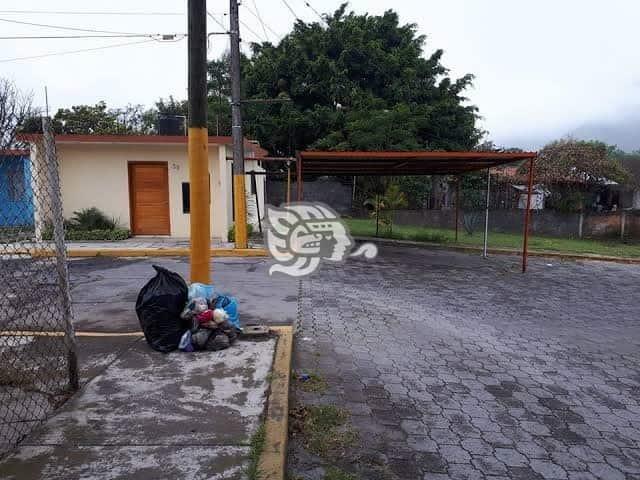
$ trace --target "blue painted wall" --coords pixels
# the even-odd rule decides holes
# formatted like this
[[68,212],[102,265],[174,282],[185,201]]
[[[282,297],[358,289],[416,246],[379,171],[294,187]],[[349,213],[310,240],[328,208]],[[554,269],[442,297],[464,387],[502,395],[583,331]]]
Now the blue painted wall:
[[[12,156],[0,155],[0,226],[29,226],[34,224],[34,210],[33,193],[31,185],[31,178],[29,157],[23,156]],[[16,180],[21,183],[16,184]]]

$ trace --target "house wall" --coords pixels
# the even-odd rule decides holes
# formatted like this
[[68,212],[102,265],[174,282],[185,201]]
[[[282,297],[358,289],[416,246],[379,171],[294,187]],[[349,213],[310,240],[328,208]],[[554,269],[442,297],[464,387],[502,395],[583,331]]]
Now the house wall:
[[[257,195],[251,192],[251,175],[246,175],[245,180],[245,187],[247,194],[247,222],[251,224],[254,228],[254,232],[258,231],[259,224],[258,217],[258,209],[260,214],[260,220],[264,219],[265,205],[265,175],[257,174],[259,175],[255,175],[256,185],[256,191]],[[245,172],[254,171],[260,173],[266,171],[259,164],[258,160],[251,160],[247,159],[245,162]],[[256,197],[258,201],[256,203]]]
[[[183,213],[182,196],[182,182],[189,182],[187,147],[185,144],[176,145],[124,144],[90,144],[86,143],[68,144],[64,143],[57,146],[58,155],[61,166],[61,182],[64,214],[65,218],[71,217],[74,211],[95,206],[110,216],[117,218],[122,226],[130,228],[131,223],[129,197],[128,162],[164,162],[168,164],[171,237],[189,237],[189,214]],[[211,176],[211,213],[212,237],[218,239],[225,238],[230,223],[228,201],[230,194],[230,181],[226,158],[225,146],[209,145],[209,169]]]
[[30,161],[28,157],[24,156],[4,156],[0,155],[0,226],[32,226],[34,222],[34,217],[33,194],[31,187],[31,176]]

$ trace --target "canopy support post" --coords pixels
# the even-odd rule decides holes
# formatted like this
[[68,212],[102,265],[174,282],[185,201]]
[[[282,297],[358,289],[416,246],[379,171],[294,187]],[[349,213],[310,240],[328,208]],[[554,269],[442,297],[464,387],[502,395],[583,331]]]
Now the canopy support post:
[[288,159],[287,162],[287,184],[286,199],[286,203],[289,204],[291,200],[291,168],[290,163],[291,163]]
[[455,203],[455,242],[458,243],[459,233],[459,218],[460,196],[460,183],[461,179],[458,175],[456,184]]
[[486,196],[485,219],[484,232],[483,253],[483,257],[487,259],[488,243],[488,234],[489,218],[490,196],[490,168],[487,168],[487,183]]
[[528,253],[528,248],[529,228],[531,212],[531,199],[533,186],[534,168],[534,158],[531,158],[529,162],[529,172],[528,185],[527,198],[524,222],[523,242],[522,259],[522,273],[525,273],[527,269]]
[[297,201],[299,202],[303,201],[303,172],[302,159],[299,153],[296,153],[297,172],[296,177],[297,183],[296,188],[297,186]]

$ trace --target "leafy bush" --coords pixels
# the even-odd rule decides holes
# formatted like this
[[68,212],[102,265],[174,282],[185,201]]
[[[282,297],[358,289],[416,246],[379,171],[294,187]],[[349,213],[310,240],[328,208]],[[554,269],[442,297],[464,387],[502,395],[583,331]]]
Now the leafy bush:
[[[115,228],[110,230],[98,229],[87,230],[71,229],[65,231],[65,241],[115,241],[124,240],[131,237],[131,232],[127,229]],[[53,230],[52,226],[48,225],[44,229],[42,234],[43,240],[53,240]]]
[[110,218],[96,207],[91,207],[74,212],[72,217],[67,224],[68,231],[75,230],[87,231],[98,230],[114,230],[118,228],[118,223],[114,218]]
[[[234,242],[235,240],[235,225],[233,225],[229,228],[228,233],[228,241],[230,242]],[[251,236],[253,233],[253,228],[252,224],[247,224],[247,236]]]
[[65,233],[65,239],[72,241],[99,240],[104,241],[115,241],[124,240],[130,237],[132,233],[127,229],[115,228],[110,230],[103,230],[99,229],[89,230],[70,230]]

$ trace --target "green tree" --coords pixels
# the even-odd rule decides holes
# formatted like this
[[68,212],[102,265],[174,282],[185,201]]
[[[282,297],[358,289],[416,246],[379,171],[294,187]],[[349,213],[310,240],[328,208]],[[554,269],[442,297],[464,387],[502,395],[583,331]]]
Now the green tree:
[[103,100],[94,105],[77,105],[70,108],[60,108],[53,117],[53,128],[56,133],[71,134],[93,134],[100,135],[139,134],[150,133],[141,105],[129,105],[120,109],[109,109]]
[[141,129],[144,134],[157,134],[158,115],[179,115],[188,118],[188,100],[177,100],[171,95],[166,99],[160,97],[153,107],[143,112]]
[[[568,138],[551,142],[539,151],[534,170],[536,182],[544,184],[551,192],[547,202],[548,208],[554,208],[561,211],[574,212],[582,211],[588,206],[593,195],[593,189],[609,181],[613,181],[623,184],[631,182],[633,177],[623,165],[619,152],[615,147],[596,140],[585,141]],[[528,163],[524,163],[520,169],[520,173],[528,174]]]
[[210,134],[221,135],[231,135],[231,107],[230,103],[231,91],[229,54],[225,54],[222,58],[209,62],[208,67],[208,127]]
[[[602,184],[609,180],[624,183],[630,179],[629,172],[625,169],[616,153],[616,148],[596,140],[587,141],[577,140],[569,138],[555,141],[548,144],[539,151],[535,166],[535,175],[538,182],[549,184],[567,182],[578,182],[587,185],[595,185]],[[528,169],[526,162],[521,168],[521,173],[526,173]]]
[[[444,51],[436,50],[425,59],[425,37],[417,34],[417,27],[413,24],[401,25],[397,13],[390,10],[380,16],[360,15],[347,11],[344,3],[334,14],[325,16],[326,23],[306,23],[298,20],[291,32],[283,38],[277,46],[267,43],[252,45],[253,55],[243,61],[243,90],[245,98],[276,99],[285,97],[289,102],[246,106],[244,110],[247,132],[275,155],[290,155],[296,150],[309,148],[362,150],[471,149],[483,134],[476,128],[477,108],[467,104],[463,93],[471,84],[473,77],[468,74],[457,80],[449,78],[447,69],[440,63]],[[211,81],[221,65],[220,61],[210,64]]]
[[380,223],[387,227],[389,236],[393,236],[393,211],[407,207],[407,200],[405,194],[401,191],[400,186],[396,183],[390,183],[386,188],[384,194],[376,193],[374,197],[367,199],[364,203],[365,207],[370,210],[370,216],[376,219],[376,237],[378,234],[378,224]]
[[55,133],[76,134],[114,134],[123,133],[123,129],[116,119],[117,116],[108,111],[106,103],[102,101],[94,105],[77,105],[70,108],[62,108],[57,111],[53,118]]

